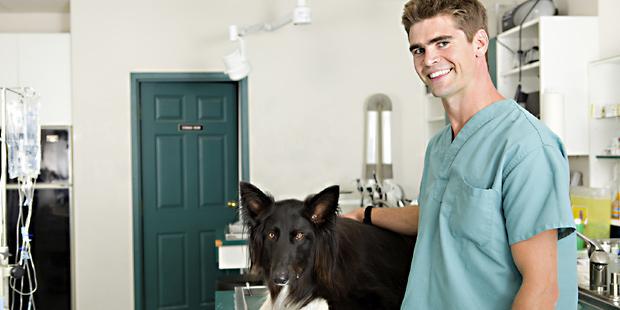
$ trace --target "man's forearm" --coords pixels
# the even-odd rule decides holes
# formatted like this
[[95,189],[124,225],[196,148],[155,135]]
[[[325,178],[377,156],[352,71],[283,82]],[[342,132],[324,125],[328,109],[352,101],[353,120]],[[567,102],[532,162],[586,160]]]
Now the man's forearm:
[[526,310],[551,309],[555,309],[555,305],[557,301],[559,292],[558,293],[557,283],[552,281],[552,284],[548,285],[539,284],[532,281],[524,281],[520,289],[514,300],[512,308],[514,310]]
[[513,309],[554,309],[559,295],[557,276],[557,229],[552,229],[540,233],[526,240],[515,243],[511,247],[514,261],[522,276],[522,284],[513,302]]
[[[389,230],[405,235],[413,236],[413,235],[417,234],[418,229],[419,207],[416,205],[410,205],[402,208],[373,208],[371,212],[371,221],[373,225]],[[364,208],[359,208],[351,212],[341,215],[344,217],[352,219],[362,223],[364,216]]]
[[412,205],[401,208],[373,208],[372,213],[372,224],[404,235],[409,235],[411,236],[417,234],[418,229],[419,207],[416,205]]

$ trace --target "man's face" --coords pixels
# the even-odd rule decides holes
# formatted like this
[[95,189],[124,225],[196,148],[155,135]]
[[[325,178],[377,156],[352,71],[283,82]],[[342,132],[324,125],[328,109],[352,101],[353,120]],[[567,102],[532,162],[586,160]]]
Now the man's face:
[[448,15],[441,15],[416,23],[410,28],[409,35],[410,49],[412,53],[416,72],[425,84],[429,86],[433,94],[437,97],[448,98],[464,90],[469,82],[474,79],[475,59],[474,47],[462,30],[458,29],[452,17]]

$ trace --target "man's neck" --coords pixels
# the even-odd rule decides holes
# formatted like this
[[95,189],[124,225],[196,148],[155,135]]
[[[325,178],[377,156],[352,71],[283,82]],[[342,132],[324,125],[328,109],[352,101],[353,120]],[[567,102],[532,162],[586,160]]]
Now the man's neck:
[[469,119],[479,111],[497,101],[504,99],[504,98],[493,85],[489,77],[488,79],[481,79],[479,85],[471,84],[466,87],[463,91],[456,94],[448,98],[442,98],[443,105],[451,124],[454,139]]

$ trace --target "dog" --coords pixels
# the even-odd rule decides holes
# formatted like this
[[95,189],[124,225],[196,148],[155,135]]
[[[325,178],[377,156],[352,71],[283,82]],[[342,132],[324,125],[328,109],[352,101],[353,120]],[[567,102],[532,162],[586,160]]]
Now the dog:
[[314,195],[310,195],[303,201],[292,199],[276,201],[252,184],[240,182],[240,193],[243,219],[249,233],[249,247],[251,270],[262,275],[269,290],[269,296],[261,309],[320,309],[326,305],[331,309],[399,309],[404,296],[415,240],[377,227],[338,216],[339,186],[331,186]]

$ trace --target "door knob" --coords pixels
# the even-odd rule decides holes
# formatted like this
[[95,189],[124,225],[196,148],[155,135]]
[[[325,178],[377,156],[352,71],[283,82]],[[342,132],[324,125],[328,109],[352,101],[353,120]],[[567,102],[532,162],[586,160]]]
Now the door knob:
[[234,200],[231,200],[227,202],[227,207],[232,209],[237,208],[238,204],[238,202]]

